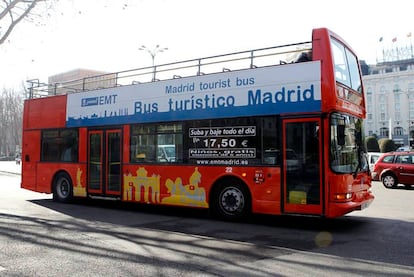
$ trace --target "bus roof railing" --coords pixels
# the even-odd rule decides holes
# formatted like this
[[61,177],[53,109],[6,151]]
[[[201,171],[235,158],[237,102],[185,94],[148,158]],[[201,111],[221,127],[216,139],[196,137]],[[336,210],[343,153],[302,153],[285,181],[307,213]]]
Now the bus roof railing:
[[311,50],[311,41],[303,42],[278,46],[256,49],[200,58],[139,68],[111,73],[107,73],[73,80],[48,84],[40,82],[38,79],[27,80],[29,94],[27,98],[36,98],[94,90],[110,88],[114,87],[167,80],[192,76],[196,76],[221,72],[260,67],[294,62],[299,53]]

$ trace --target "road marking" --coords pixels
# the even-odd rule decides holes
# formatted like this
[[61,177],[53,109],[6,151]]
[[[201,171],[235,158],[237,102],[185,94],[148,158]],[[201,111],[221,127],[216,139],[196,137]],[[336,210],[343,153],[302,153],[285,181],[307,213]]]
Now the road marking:
[[0,267],[0,271],[3,271],[7,269],[1,266]]

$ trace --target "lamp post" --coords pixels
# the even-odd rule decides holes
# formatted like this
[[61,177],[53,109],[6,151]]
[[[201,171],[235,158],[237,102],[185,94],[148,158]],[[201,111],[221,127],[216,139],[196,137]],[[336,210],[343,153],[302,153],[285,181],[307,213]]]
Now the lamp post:
[[155,81],[156,79],[156,72],[155,61],[155,57],[157,54],[165,51],[169,49],[167,48],[160,48],[160,46],[158,45],[152,50],[151,50],[144,45],[143,44],[140,48],[139,46],[139,50],[145,51],[149,53],[152,59],[153,75],[152,81]]

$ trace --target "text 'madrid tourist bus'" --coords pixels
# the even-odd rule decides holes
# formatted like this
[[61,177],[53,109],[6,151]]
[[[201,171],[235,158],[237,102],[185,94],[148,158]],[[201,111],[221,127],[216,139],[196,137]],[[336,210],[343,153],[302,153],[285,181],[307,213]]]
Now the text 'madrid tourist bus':
[[313,29],[311,41],[215,56],[90,77],[68,82],[45,85],[32,80],[24,107],[22,156],[22,188],[52,194],[55,201],[68,202],[75,198],[107,198],[128,202],[204,208],[227,220],[237,220],[251,213],[278,215],[305,215],[332,218],[366,208],[373,200],[370,175],[364,155],[362,122],[365,116],[365,100],[359,62],[354,52],[339,36],[325,28]]

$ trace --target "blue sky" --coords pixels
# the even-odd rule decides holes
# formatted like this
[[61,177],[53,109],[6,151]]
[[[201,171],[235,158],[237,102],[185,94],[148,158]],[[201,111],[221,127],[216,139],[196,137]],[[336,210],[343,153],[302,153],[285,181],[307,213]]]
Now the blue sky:
[[[78,68],[101,70],[111,72],[152,65],[150,54],[137,49],[142,45],[152,48],[158,44],[169,49],[155,57],[157,64],[270,46],[311,40],[311,29],[318,27],[327,27],[341,36],[354,48],[360,58],[374,64],[383,47],[391,47],[399,43],[409,43],[406,36],[410,32],[414,32],[414,23],[412,19],[412,9],[405,7],[409,1],[395,0],[385,5],[381,2],[348,0],[344,1],[320,0],[308,1],[304,0],[288,1],[257,0],[253,1],[243,0],[121,0],[71,0],[58,3],[51,12],[51,16],[42,20],[42,26],[35,26],[29,22],[24,22],[17,27],[7,43],[0,46],[0,88],[18,87],[24,80],[37,78],[46,83],[48,76]],[[397,42],[392,43],[392,38],[397,38]],[[382,45],[378,40],[383,37]]]

